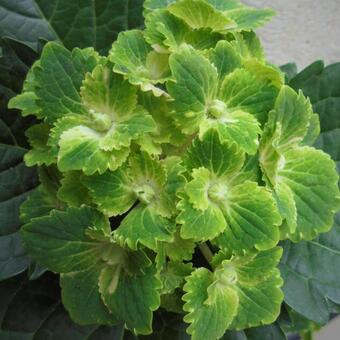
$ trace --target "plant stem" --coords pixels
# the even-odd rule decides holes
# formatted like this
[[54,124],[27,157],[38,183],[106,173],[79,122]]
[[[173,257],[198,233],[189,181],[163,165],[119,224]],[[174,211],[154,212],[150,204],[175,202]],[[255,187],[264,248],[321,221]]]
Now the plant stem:
[[199,248],[202,254],[209,264],[210,264],[211,261],[213,257],[213,254],[209,247],[206,243],[201,243],[199,246]]
[[314,336],[313,338],[313,331],[309,330],[310,331],[303,332],[300,334],[301,338],[301,339],[306,340],[313,340]]

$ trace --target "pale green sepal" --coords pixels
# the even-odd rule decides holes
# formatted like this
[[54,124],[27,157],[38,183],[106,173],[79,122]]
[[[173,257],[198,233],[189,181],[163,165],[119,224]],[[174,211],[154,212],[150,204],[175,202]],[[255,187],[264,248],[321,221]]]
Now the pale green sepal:
[[210,202],[208,194],[209,189],[211,180],[211,175],[209,171],[205,168],[199,168],[197,169],[193,169],[192,174],[193,180],[186,184],[184,189],[188,197],[189,201],[195,209],[205,211],[209,206]]
[[210,129],[215,129],[218,133],[221,141],[235,143],[245,152],[251,155],[256,154],[258,148],[259,142],[258,138],[261,133],[260,125],[256,118],[252,114],[239,110],[228,112],[227,108],[220,102],[217,107],[222,109],[218,118],[208,118],[203,122],[201,123],[199,133],[200,138]]
[[87,74],[82,84],[81,91],[81,96],[83,101],[87,108],[95,113],[106,115],[113,120],[129,116],[135,109],[137,102],[136,88],[134,87],[120,75],[114,73],[112,69],[113,65],[109,63],[106,65],[97,65],[92,72]]
[[177,223],[181,225],[181,236],[185,239],[191,239],[198,242],[202,242],[214,238],[222,232],[223,232],[227,225],[225,219],[221,210],[215,203],[211,203],[204,211],[195,209],[189,201],[187,196],[182,194],[181,199],[177,206],[180,213],[177,217]]
[[219,99],[224,102],[229,110],[240,110],[254,115],[260,123],[266,122],[268,112],[274,107],[274,103],[277,96],[278,90],[272,83],[271,79],[262,78],[252,71],[242,68],[240,68],[227,75],[224,79],[219,92]]
[[184,44],[178,52],[171,55],[169,59],[170,66],[175,82],[167,82],[167,88],[170,94],[175,100],[174,104],[175,110],[173,114],[178,125],[184,133],[191,134],[196,132],[205,114],[207,104],[215,98],[217,92],[218,80],[218,75],[216,67],[211,64],[208,59],[203,56],[190,46]]
[[40,166],[44,165],[48,166],[56,162],[56,156],[51,148],[47,144],[48,138],[49,140],[50,126],[45,123],[41,123],[32,126],[27,129],[25,133],[28,139],[31,149],[25,154],[24,158],[26,166],[32,166],[36,165]]
[[245,161],[245,154],[239,149],[235,143],[231,144],[221,141],[219,133],[215,129],[211,129],[205,133],[201,139],[196,138],[188,149],[184,159],[185,166],[191,171],[196,168],[204,167],[217,177],[227,176],[231,177],[240,171]]
[[276,206],[276,204],[270,192],[266,188],[258,186],[258,184],[253,182],[246,182],[232,187],[228,193],[226,202],[222,202],[222,207],[227,226],[222,234],[214,241],[223,249],[232,249],[233,253],[241,254],[252,249],[265,250],[272,248],[277,244],[280,238],[279,227],[281,223],[281,217]]
[[167,9],[172,14],[186,22],[192,29],[209,28],[214,32],[218,32],[225,33],[232,29],[236,27],[235,22],[229,18],[221,12],[216,10],[215,8],[205,1],[201,0],[182,0],[170,5]]
[[119,34],[118,39],[114,42],[108,58],[114,63],[114,71],[127,76],[130,83],[134,85],[139,85],[142,91],[152,91],[157,96],[163,95],[164,91],[155,85],[158,83],[164,83],[170,77],[168,62],[168,55],[158,53],[152,50],[152,47],[146,43],[142,30],[130,30]]
[[187,330],[193,340],[216,339],[221,338],[232,321],[237,312],[238,301],[238,297],[234,290],[229,286],[220,284],[214,281],[214,275],[208,269],[200,268],[194,271],[190,276],[186,278],[187,282],[183,288],[186,293],[183,297],[185,303],[183,308],[188,314],[184,317],[184,321],[191,324]]
[[24,116],[34,115],[40,118],[40,108],[37,104],[37,99],[38,99],[37,95],[33,92],[23,92],[23,93],[16,96],[10,99],[8,103],[8,108],[11,109],[16,109],[21,110],[21,114]]
[[228,18],[232,19],[236,24],[237,26],[235,30],[238,31],[251,31],[256,29],[262,26],[268,22],[275,14],[274,10],[268,9],[258,9],[247,7],[238,8],[226,11],[225,14]]
[[126,159],[130,151],[129,148],[122,148],[119,150],[105,151],[100,149],[100,143],[103,136],[102,133],[97,132],[85,126],[77,126],[68,130],[61,135],[59,143],[60,150],[58,156],[58,167],[60,171],[81,170],[87,175],[90,175],[96,172],[103,173],[108,169],[112,171],[116,170]]
[[171,231],[174,227],[172,225],[173,223],[157,214],[152,208],[141,204],[133,209],[123,220],[118,228],[114,232],[115,237],[120,245],[126,245],[133,250],[137,250],[139,243],[153,250],[157,250],[157,241],[171,241],[173,237]]
[[308,147],[299,147],[283,153],[281,164],[277,172],[276,185],[280,186],[284,185],[289,187],[293,194],[296,206],[297,216],[297,227],[295,232],[288,237],[297,242],[302,239],[311,240],[320,233],[329,231],[333,224],[333,217],[340,207],[340,197],[338,185],[338,175],[334,163],[328,155],[321,151]]
[[242,66],[242,62],[241,57],[230,42],[224,40],[220,40],[217,44],[212,54],[211,59],[212,63],[216,66],[220,79],[222,79],[228,74],[232,72],[236,69]]
[[124,165],[113,172],[108,171],[103,174],[97,174],[90,176],[83,176],[81,179],[82,183],[88,188],[93,201],[104,214],[110,216],[115,216],[120,215],[128,211],[132,206],[136,200],[136,196],[133,190],[131,180],[126,173],[128,168]]

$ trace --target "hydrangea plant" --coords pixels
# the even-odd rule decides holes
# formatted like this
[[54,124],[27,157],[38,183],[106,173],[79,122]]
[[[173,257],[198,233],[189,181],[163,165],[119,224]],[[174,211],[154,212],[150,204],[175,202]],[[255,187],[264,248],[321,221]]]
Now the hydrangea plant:
[[253,31],[271,18],[273,11],[254,9],[243,5],[237,0],[145,0],[145,29],[121,32],[107,56],[101,56],[91,48],[68,50],[55,42],[46,43],[40,58],[29,71],[22,93],[11,100],[10,107],[20,109],[24,116],[35,115],[37,123],[26,131],[31,147],[25,157],[26,165],[39,167],[41,185],[21,206],[21,218],[24,223],[21,233],[27,251],[39,264],[60,275],[63,303],[73,320],[82,325],[98,324],[113,325],[120,323],[136,334],[151,334],[153,312],[160,308],[182,314],[192,339],[219,339],[228,330],[238,330],[273,323],[279,315],[283,296],[281,289],[283,283],[278,266],[282,253],[279,242],[286,239],[293,241],[310,240],[331,229],[334,214],[340,207],[337,172],[334,163],[328,155],[312,147],[319,134],[319,121],[308,98],[286,85],[283,72],[266,61],[259,39]]

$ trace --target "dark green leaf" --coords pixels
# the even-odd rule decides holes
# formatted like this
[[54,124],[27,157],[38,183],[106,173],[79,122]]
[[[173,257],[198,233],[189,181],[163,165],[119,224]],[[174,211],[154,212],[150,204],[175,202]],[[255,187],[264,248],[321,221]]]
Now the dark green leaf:
[[19,1],[1,0],[0,3],[1,12],[0,19],[0,37],[10,37],[22,42],[35,49],[38,49],[38,39],[53,40],[61,42],[68,48],[93,46],[99,51],[105,53],[116,38],[119,31],[125,30],[142,25],[142,5],[143,1],[139,0],[128,1],[114,0],[76,0],[72,1],[64,0],[23,0]]
[[16,275],[24,271],[27,267],[30,261],[28,257],[26,256],[19,233],[17,232],[12,234],[11,234],[0,237],[0,281]]
[[8,306],[1,325],[1,329],[5,331],[28,333],[34,333],[40,326],[43,320],[44,320],[52,313],[59,302],[59,292],[58,282],[55,275],[48,273],[43,276],[40,280],[34,281],[24,281],[19,289],[8,304]]
[[339,265],[340,257],[340,214],[336,215],[336,223],[332,230],[326,234],[322,234],[314,240],[307,242],[303,241],[296,244],[287,241],[283,243],[284,253],[280,266],[281,273],[284,280],[284,285],[283,289],[285,296],[285,302],[296,311],[303,316],[320,324],[327,323],[331,311],[328,304],[330,302],[340,304],[340,269]]

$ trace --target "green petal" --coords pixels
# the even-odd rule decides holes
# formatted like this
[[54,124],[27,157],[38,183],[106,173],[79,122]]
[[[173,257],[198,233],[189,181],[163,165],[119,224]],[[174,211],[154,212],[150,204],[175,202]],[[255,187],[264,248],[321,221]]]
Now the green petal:
[[118,121],[113,123],[111,127],[108,131],[105,136],[103,136],[100,142],[100,148],[106,151],[110,151],[114,149],[119,149],[130,146],[132,140],[137,139],[147,133],[155,131],[156,127],[155,123],[153,119],[143,108],[139,106],[131,115]]
[[301,91],[297,94],[294,90],[287,86],[283,86],[276,100],[274,111],[270,113],[269,121],[267,125],[265,133],[273,135],[277,130],[277,135],[276,139],[272,140],[272,144],[278,152],[283,152],[290,149],[293,146],[295,146],[302,142],[307,133],[309,127],[312,114],[313,113],[310,101],[303,95]]
[[194,209],[186,196],[183,196],[177,207],[180,212],[177,218],[177,223],[181,225],[181,236],[185,239],[191,239],[195,241],[204,241],[212,239],[222,232],[223,232],[226,227],[226,222],[222,212],[220,208],[216,204],[212,203],[203,211]]
[[217,244],[223,249],[231,249],[236,253],[241,253],[255,248],[259,250],[263,250],[270,249],[278,243],[280,235],[278,226],[281,224],[281,219],[276,206],[275,201],[268,190],[263,187],[259,187],[255,182],[246,182],[245,183],[232,187],[226,196],[227,198],[222,207],[227,226],[224,232],[216,240]]
[[261,62],[265,62],[265,57],[263,48],[260,40],[254,32],[244,32],[242,33],[234,33],[234,37],[235,39],[230,42],[235,49],[242,57],[244,61],[257,60]]
[[130,275],[126,273],[121,273],[116,287],[112,292],[112,281],[117,274],[115,267],[107,266],[101,273],[99,281],[99,288],[103,301],[113,315],[126,324],[126,327],[135,333],[142,334],[150,334],[152,331],[152,312],[158,308],[160,304],[160,299],[158,290],[161,286],[159,280],[155,277],[156,271],[154,267],[149,267],[144,269],[142,274],[136,275]]
[[253,114],[261,123],[266,121],[268,111],[272,109],[278,92],[277,88],[272,84],[272,80],[260,77],[247,69],[238,69],[225,77],[220,90],[219,99],[226,103],[227,108],[235,110],[236,109]]
[[169,6],[168,9],[172,14],[186,22],[191,28],[196,29],[205,28],[209,28],[213,31],[218,32],[225,33],[229,30],[235,27],[235,22],[227,17],[223,13],[216,10],[211,5],[204,1],[200,0],[183,0]]
[[143,205],[139,205],[132,210],[124,219],[114,233],[119,243],[123,245],[127,245],[132,249],[136,250],[139,243],[151,249],[156,250],[158,241],[170,241],[172,238],[171,230],[173,229],[172,223],[166,219],[156,214],[155,211],[148,207]]
[[188,195],[189,201],[195,209],[205,211],[209,206],[210,202],[208,194],[211,178],[210,171],[205,168],[200,168],[198,169],[194,169],[192,173],[193,180],[186,184],[185,189],[186,194]]
[[235,263],[237,280],[236,289],[239,299],[239,306],[237,315],[232,323],[231,328],[239,330],[240,329],[259,326],[265,324],[270,324],[275,321],[280,313],[281,305],[283,298],[283,294],[280,288],[283,283],[279,271],[276,267],[282,255],[282,249],[277,247],[265,252],[261,252],[254,257],[250,257],[248,261],[241,258],[240,263],[235,257]]
[[[76,48],[71,52],[59,44],[51,42],[44,46],[40,61],[33,66],[30,83],[30,92],[34,91],[35,96],[37,97],[35,105],[39,107],[39,112],[35,109],[38,118],[44,119],[48,122],[52,123],[57,119],[69,113],[84,113],[84,108],[79,93],[82,81],[87,72],[91,72],[99,60],[98,54],[92,49],[88,48],[83,50]],[[26,108],[30,111],[33,104]]]
[[272,19],[271,18],[276,14],[273,10],[269,9],[258,9],[247,7],[242,8],[238,8],[226,11],[225,14],[228,18],[232,19],[237,25],[236,31],[250,31],[258,28],[262,26]]
[[161,294],[169,294],[174,292],[177,288],[181,287],[184,282],[186,276],[190,275],[192,268],[192,263],[186,263],[169,261],[161,272],[160,276],[162,283],[162,289]]
[[200,126],[200,137],[204,135],[205,132],[210,129],[215,129],[218,133],[221,141],[236,143],[241,149],[251,155],[254,155],[257,151],[259,143],[258,138],[261,132],[260,125],[256,118],[252,115],[246,112],[239,110],[231,112],[226,111],[218,118],[207,118]]
[[81,91],[81,96],[83,101],[87,108],[101,114],[105,114],[113,118],[117,118],[129,116],[135,109],[137,101],[136,88],[129,84],[128,80],[124,80],[123,76],[113,73],[112,69],[112,65],[108,63],[107,65],[97,65],[92,72],[87,74],[82,84]]
[[168,10],[163,9],[159,9],[149,13],[146,17],[146,21],[145,38],[150,45],[157,51],[161,53],[175,52],[179,50],[182,44],[186,43],[192,46],[196,49],[207,49],[215,47],[216,43],[224,37],[220,34],[212,31],[208,28],[204,28],[193,30],[182,20],[171,14]]
[[147,12],[162,8],[166,7],[171,4],[177,1],[178,0],[145,0],[144,3],[144,7]]
[[110,216],[114,216],[122,214],[128,211],[132,206],[136,200],[136,196],[131,186],[131,180],[126,173],[126,166],[123,166],[113,172],[108,171],[103,174],[97,174],[90,176],[83,176],[81,180],[89,190],[93,201],[104,214]]
[[92,240],[87,236],[85,232],[87,228],[93,227],[104,232],[109,233],[110,229],[108,221],[102,215],[92,208],[84,207],[80,208],[70,208],[65,212],[53,210],[50,215],[34,219],[29,223],[23,226],[21,232],[26,248],[34,259],[51,270],[57,272],[66,273],[79,270],[85,270],[94,263],[95,259],[101,256],[101,248],[99,243]]
[[100,149],[100,145],[103,135],[85,126],[81,126],[81,125],[68,130],[62,134],[59,142],[60,150],[58,156],[58,167],[61,171],[82,170],[86,175],[90,175],[96,172],[102,173],[109,169],[113,171],[119,167],[126,159],[129,153],[129,148],[123,148],[119,150],[105,151]]
[[34,125],[27,129],[25,133],[28,138],[29,143],[31,148],[25,155],[24,159],[27,166],[40,165],[38,166],[44,165],[48,166],[56,162],[56,156],[53,151],[47,144],[48,138],[49,140],[50,127],[48,124],[42,123]]
[[185,157],[185,164],[189,171],[195,168],[204,167],[217,177],[227,176],[231,177],[240,171],[244,163],[245,159],[244,153],[237,148],[236,144],[230,144],[220,141],[219,134],[213,129],[207,131],[201,140],[197,138],[193,141],[192,146],[190,146]]
[[302,239],[311,240],[318,234],[322,232],[327,232],[332,226],[334,213],[340,208],[340,196],[338,186],[338,176],[334,163],[329,156],[321,151],[308,147],[300,147],[286,152],[282,157],[281,166],[278,170],[277,177],[277,186],[285,185],[289,187],[293,194],[296,206],[297,214],[297,226],[296,231],[289,237],[294,241],[298,241]]
[[189,134],[197,131],[197,129],[205,113],[206,108],[206,104],[215,98],[218,84],[218,76],[216,68],[204,57],[191,47],[187,45],[183,45],[179,52],[172,54],[169,60],[170,67],[176,82],[168,82],[167,87],[170,94],[175,100],[174,104],[176,111],[174,114],[178,124],[184,132]]
[[153,48],[146,42],[142,31],[136,30],[131,30],[119,34],[116,42],[114,43],[110,52],[109,59],[115,64],[114,69],[115,72],[123,74],[127,76],[131,84],[139,85],[143,91],[153,91],[154,95],[159,96],[163,94],[163,90],[155,86],[155,84],[165,82],[169,77],[168,56],[164,54],[159,54],[151,49]]
[[276,267],[282,254],[282,249],[275,248],[268,251],[240,257],[223,260],[223,253],[216,255],[219,259],[214,261],[217,266],[213,273],[204,268],[196,269],[187,279],[187,283],[184,287],[185,294],[183,298],[186,303],[183,309],[189,313],[184,317],[184,321],[191,323],[187,331],[196,339],[213,339],[221,337],[227,329],[242,329],[271,323],[276,320],[280,312],[283,295],[280,289],[282,282],[279,271]]
[[213,63],[217,68],[220,79],[222,79],[228,74],[232,72],[237,68],[241,67],[242,63],[241,57],[230,42],[224,40],[220,40],[217,44],[213,52],[211,59]]
[[173,235],[173,239],[169,242],[161,242],[159,245],[159,253],[164,249],[165,254],[170,259],[174,261],[191,260],[195,247],[195,242],[190,239],[183,239],[180,234],[180,229],[178,226]]
[[184,287],[185,294],[182,299],[186,302],[183,308],[188,314],[184,317],[184,321],[191,324],[187,330],[193,340],[216,339],[221,338],[232,321],[237,311],[238,297],[234,290],[227,286],[218,285],[213,283],[213,274],[205,268],[198,268],[186,279],[187,281]]

